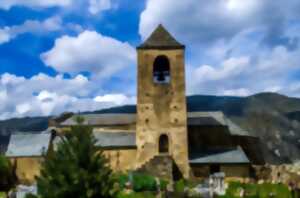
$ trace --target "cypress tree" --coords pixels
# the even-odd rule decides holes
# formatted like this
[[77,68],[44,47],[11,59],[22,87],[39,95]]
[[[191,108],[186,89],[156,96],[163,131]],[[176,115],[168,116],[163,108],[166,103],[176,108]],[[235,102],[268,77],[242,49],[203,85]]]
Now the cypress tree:
[[40,177],[37,178],[38,197],[43,198],[98,198],[105,197],[109,198],[114,196],[113,191],[114,181],[110,167],[108,165],[107,160],[104,156],[102,151],[101,151],[95,146],[96,140],[93,135],[91,127],[80,125],[83,121],[78,118],[77,120],[80,124],[71,128],[71,132],[66,134],[53,152],[49,154],[43,164]]

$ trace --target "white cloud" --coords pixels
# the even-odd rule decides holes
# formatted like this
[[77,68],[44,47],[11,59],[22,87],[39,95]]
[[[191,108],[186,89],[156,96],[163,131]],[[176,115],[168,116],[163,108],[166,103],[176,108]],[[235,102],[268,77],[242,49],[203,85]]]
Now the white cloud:
[[8,32],[8,28],[2,28],[4,29],[0,29],[0,44],[3,43],[4,43],[8,42],[11,38],[10,34]]
[[[300,72],[300,57],[297,55],[300,53],[300,49],[288,50],[287,46],[277,46],[271,49],[263,47],[259,44],[260,40],[256,40],[250,39],[253,32],[249,31],[237,36],[228,41],[217,42],[210,48],[207,51],[210,57],[215,57],[216,65],[205,65],[198,67],[189,67],[188,79],[193,79],[193,81],[187,81],[189,94],[201,93],[204,94],[230,95],[243,96],[253,94],[259,92],[277,92],[293,96],[299,96],[299,82],[291,77],[293,73]],[[220,51],[215,51],[218,47]]]
[[132,46],[125,42],[122,42],[110,37],[104,36],[99,33],[92,31],[84,31],[76,37],[66,36],[57,39],[53,48],[49,51],[42,54],[41,57],[45,64],[52,67],[59,72],[74,74],[82,72],[90,72],[99,78],[107,78],[119,71],[135,64],[135,50]]
[[243,88],[239,88],[241,89],[227,90],[223,91],[223,94],[221,95],[230,96],[248,96],[252,93],[247,89]]
[[32,20],[28,20],[26,21],[22,24],[9,27],[5,27],[1,29],[0,30],[0,44],[7,42],[16,37],[19,35],[26,33],[33,33],[40,34],[60,30],[62,27],[62,21],[60,17],[52,17],[42,21]]
[[234,14],[243,15],[247,14],[252,11],[258,9],[258,8],[260,1],[258,0],[242,0],[244,1],[236,0],[226,0],[226,8],[227,8],[229,12],[233,12]]
[[31,108],[30,104],[26,103],[24,103],[16,105],[16,110],[17,114],[23,115],[28,112],[29,112]]
[[23,6],[37,8],[44,8],[58,6],[67,6],[71,4],[72,2],[72,0],[2,0],[0,3],[0,8],[7,10],[14,6]]
[[0,90],[0,102],[5,101],[3,100],[7,99],[7,94],[6,90]]
[[108,102],[113,103],[118,105],[125,104],[132,104],[136,103],[136,98],[134,97],[128,97],[122,94],[109,94],[102,96],[98,96],[94,98],[94,101],[99,102]]
[[112,94],[104,94],[98,81],[92,81],[81,75],[78,75],[70,79],[66,79],[60,75],[53,77],[44,74],[40,74],[28,79],[5,73],[0,76],[0,100],[1,104],[0,109],[0,119],[5,119],[13,117],[34,116],[40,116],[57,115],[63,112],[68,111],[76,112],[83,111],[93,111],[118,105],[131,104],[135,103],[135,97],[125,95],[120,93]]
[[213,81],[218,80],[222,80],[222,81],[232,77],[237,76],[242,72],[248,68],[245,67],[249,66],[249,57],[241,57],[239,58],[231,58],[223,62],[220,68],[217,69],[211,66],[205,65],[195,69],[194,76],[193,80],[194,79],[198,82]]
[[[202,47],[206,47],[221,39],[227,40],[231,39],[241,32],[247,29],[260,28],[264,28],[263,43],[272,46],[280,44],[293,45],[292,39],[292,35],[284,35],[287,28],[287,24],[295,24],[294,21],[299,21],[300,17],[299,12],[300,4],[300,0],[289,0],[288,2],[284,0],[263,0],[216,0],[212,1],[202,0],[187,0],[183,1],[163,0],[148,0],[144,11],[140,14],[139,32],[143,39],[147,38],[156,26],[161,23],[166,26],[173,35],[180,41],[186,44],[190,48],[195,51],[206,50]],[[269,16],[272,12],[272,17]]]
[[265,92],[278,92],[282,90],[282,87],[280,86],[278,86],[274,85],[276,86],[271,86],[266,88],[264,91]]
[[[241,4],[234,0],[229,1],[225,0],[210,1],[209,3],[205,0],[187,0],[183,1],[163,0],[165,1],[157,0],[149,0],[147,3],[146,8],[142,13],[140,19],[140,27],[139,31],[144,40],[159,23],[162,23],[168,27],[175,35],[189,43],[196,42],[205,42],[213,39],[231,36],[240,30],[247,24],[251,24],[256,13],[260,11],[258,6],[247,6],[244,2]],[[260,2],[257,0],[250,0],[253,2]],[[237,12],[240,12],[239,16],[237,16]],[[253,15],[252,19],[249,15]],[[249,0],[246,1],[250,4]]]
[[6,86],[9,85],[13,85],[22,83],[26,80],[25,79],[24,77],[18,77],[14,75],[8,73],[4,73],[4,75],[3,73],[0,79],[1,84]]
[[112,8],[112,4],[111,0],[89,0],[89,12],[94,15],[98,14],[103,11],[108,10],[110,10]]

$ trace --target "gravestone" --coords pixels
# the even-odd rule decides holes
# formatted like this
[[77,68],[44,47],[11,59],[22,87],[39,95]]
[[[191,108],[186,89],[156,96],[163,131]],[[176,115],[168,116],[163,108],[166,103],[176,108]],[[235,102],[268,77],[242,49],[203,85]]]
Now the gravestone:
[[209,182],[211,193],[211,194],[224,195],[225,195],[226,191],[225,186],[225,173],[221,172],[217,172],[219,173],[215,173],[211,175],[210,174]]

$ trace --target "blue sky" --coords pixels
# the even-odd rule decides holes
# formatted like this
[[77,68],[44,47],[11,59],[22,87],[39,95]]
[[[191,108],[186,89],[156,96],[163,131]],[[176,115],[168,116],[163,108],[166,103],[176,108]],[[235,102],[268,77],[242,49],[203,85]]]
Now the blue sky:
[[230,0],[187,0],[183,1],[163,0],[41,0],[1,0],[0,8],[0,119],[15,117],[59,114],[65,111],[79,111],[94,110],[119,105],[136,103],[136,58],[135,47],[145,39],[158,24],[162,23],[178,40],[186,45],[186,72],[187,94],[204,94],[246,96],[260,92],[276,92],[300,98],[300,51],[299,47],[300,27],[300,2],[296,0]]

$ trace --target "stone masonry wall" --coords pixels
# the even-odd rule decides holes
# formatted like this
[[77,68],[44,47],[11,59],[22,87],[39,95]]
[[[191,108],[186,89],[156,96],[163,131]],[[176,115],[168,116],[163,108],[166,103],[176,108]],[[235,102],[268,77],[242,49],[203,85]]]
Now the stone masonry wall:
[[[137,141],[138,155],[137,153],[138,164],[141,165],[158,153],[159,139],[162,134],[167,135],[169,140],[169,153],[173,158],[178,166],[184,177],[189,178],[188,150],[187,141],[187,114],[186,107],[185,84],[184,55],[184,50],[138,50],[138,90],[137,113]],[[155,84],[153,81],[153,65],[155,58],[160,55],[164,55],[168,57],[170,63],[171,79],[170,84]]]

